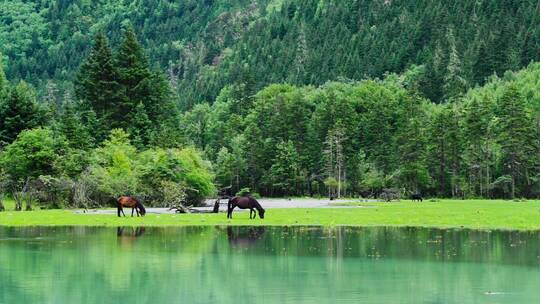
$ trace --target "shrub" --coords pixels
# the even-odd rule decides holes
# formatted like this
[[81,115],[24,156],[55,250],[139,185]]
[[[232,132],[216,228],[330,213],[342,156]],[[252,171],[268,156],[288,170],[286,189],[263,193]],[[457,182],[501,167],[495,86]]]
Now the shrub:
[[63,155],[64,147],[63,139],[54,137],[53,133],[50,129],[44,128],[35,128],[37,129],[28,130],[21,132],[13,143],[7,146],[4,151],[0,154],[0,166],[10,177],[10,181],[13,183],[30,178],[36,178],[41,175],[55,175],[57,172],[55,165],[60,160]]
[[186,197],[185,200],[188,205],[199,205],[205,197],[212,195],[216,193],[216,189],[213,183],[214,176],[210,173],[210,165],[201,158],[200,154],[196,150],[189,148],[180,150],[176,149],[152,149],[141,153],[140,163],[142,174],[141,181],[147,191],[152,197],[157,198],[161,195],[157,189],[160,189],[163,181],[169,181],[180,185],[185,188]]
[[176,207],[176,208],[181,207],[185,204],[187,197],[186,188],[184,185],[170,181],[161,181],[161,186],[159,189],[160,195],[160,201],[167,207],[171,208]]
[[29,180],[26,192],[30,194],[32,198],[33,198],[43,206],[47,208],[62,208],[67,206],[69,202],[72,185],[72,181],[68,179],[46,175],[42,175],[34,180]]
[[117,197],[123,195],[140,195],[141,191],[139,183],[141,173],[138,167],[137,160],[137,153],[136,149],[130,142],[127,133],[120,129],[116,129],[111,132],[109,139],[105,141],[101,147],[95,149],[90,161],[89,175],[92,182],[97,186],[97,190],[111,197]]

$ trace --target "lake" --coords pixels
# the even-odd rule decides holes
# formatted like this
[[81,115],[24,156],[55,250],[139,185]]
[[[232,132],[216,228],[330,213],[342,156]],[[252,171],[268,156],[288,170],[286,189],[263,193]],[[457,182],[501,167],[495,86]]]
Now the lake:
[[108,228],[67,227],[63,228],[0,228],[0,304],[27,303],[226,303],[460,303],[540,303],[540,232],[526,232],[447,230],[416,228],[360,228],[262,227]]

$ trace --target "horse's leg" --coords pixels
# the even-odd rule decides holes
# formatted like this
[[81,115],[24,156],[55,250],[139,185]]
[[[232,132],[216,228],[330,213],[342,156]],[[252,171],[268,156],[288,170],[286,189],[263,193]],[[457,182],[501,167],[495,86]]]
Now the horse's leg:
[[134,212],[135,208],[133,206],[132,209],[131,217],[133,217]]
[[135,208],[135,212],[136,212],[138,218],[140,216],[139,209],[140,208]]
[[118,217],[121,217],[121,212],[122,208],[119,204],[117,208],[117,213]]
[[227,218],[232,218],[232,203],[230,202],[228,203]]

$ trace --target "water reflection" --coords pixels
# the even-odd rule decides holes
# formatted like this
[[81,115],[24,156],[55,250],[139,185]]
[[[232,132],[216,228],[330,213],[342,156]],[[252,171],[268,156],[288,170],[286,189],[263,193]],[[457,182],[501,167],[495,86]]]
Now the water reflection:
[[118,227],[116,232],[118,243],[121,247],[132,247],[139,237],[143,236],[145,232],[146,227]]
[[246,249],[254,246],[262,239],[265,232],[266,227],[257,226],[259,227],[245,227],[241,228],[235,227],[227,227],[227,238],[230,245],[234,248]]
[[[179,303],[306,303],[540,303],[540,296],[537,291],[540,281],[540,232],[449,230],[414,228],[373,228],[259,227],[113,228],[90,228],[78,227],[52,228],[35,227],[23,229],[0,227],[0,303]],[[238,282],[243,282],[243,288],[238,288]]]

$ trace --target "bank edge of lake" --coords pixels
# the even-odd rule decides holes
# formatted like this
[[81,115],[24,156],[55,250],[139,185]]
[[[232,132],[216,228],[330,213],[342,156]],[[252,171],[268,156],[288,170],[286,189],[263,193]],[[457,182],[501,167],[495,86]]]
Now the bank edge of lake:
[[540,201],[519,202],[494,200],[442,200],[435,202],[413,203],[409,201],[394,203],[359,203],[341,204],[350,208],[312,208],[268,209],[265,219],[249,220],[249,213],[241,212],[235,213],[232,220],[226,218],[225,213],[215,214],[150,214],[143,218],[132,217],[120,218],[110,214],[78,214],[71,210],[45,210],[25,212],[17,212],[9,211],[0,213],[0,226],[19,227],[44,226],[99,226],[108,227],[131,226],[163,227],[180,226],[312,226],[335,227],[339,226],[366,227],[381,226],[442,228],[447,229],[510,230],[531,231],[540,230]]

